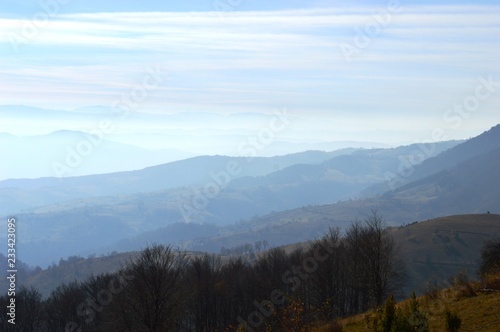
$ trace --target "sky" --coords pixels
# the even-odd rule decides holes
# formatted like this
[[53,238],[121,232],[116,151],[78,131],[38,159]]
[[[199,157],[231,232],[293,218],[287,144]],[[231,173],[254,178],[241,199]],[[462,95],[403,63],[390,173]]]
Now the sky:
[[[154,1],[2,0],[0,14],[0,105],[23,105],[40,109],[39,117],[30,115],[25,126],[14,125],[13,115],[0,113],[0,132],[19,135],[40,134],[51,131],[74,128],[62,121],[37,128],[44,118],[44,110],[59,110],[71,113],[86,107],[96,106],[158,116],[185,113],[193,113],[191,131],[202,125],[217,130],[195,114],[212,113],[225,116],[252,113],[272,115],[278,110],[285,109],[295,121],[285,137],[294,141],[322,141],[349,140],[377,142],[393,145],[433,140],[468,138],[479,134],[500,122],[500,6],[494,1],[288,1],[234,0]],[[141,134],[147,131],[143,122],[134,129],[135,123],[130,118],[119,134]],[[224,128],[236,130],[242,123],[229,123]]]

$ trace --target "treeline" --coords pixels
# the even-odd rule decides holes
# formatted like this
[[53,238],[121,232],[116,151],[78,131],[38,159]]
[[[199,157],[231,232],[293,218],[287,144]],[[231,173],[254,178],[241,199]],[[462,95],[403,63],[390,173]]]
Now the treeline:
[[[207,255],[192,258],[167,246],[157,245],[143,250],[139,258],[129,262],[117,273],[93,276],[82,282],[75,282],[59,286],[47,299],[43,299],[37,289],[23,289],[16,294],[16,326],[9,325],[5,309],[0,314],[0,326],[3,331],[234,331],[305,331],[318,322],[359,313],[380,305],[404,284],[404,267],[397,250],[380,217],[375,214],[363,222],[354,223],[343,236],[338,229],[332,229],[307,250],[298,249],[290,253],[277,248],[264,253],[251,264],[236,257],[223,262],[219,256]],[[6,309],[9,298],[0,297],[0,306]]]

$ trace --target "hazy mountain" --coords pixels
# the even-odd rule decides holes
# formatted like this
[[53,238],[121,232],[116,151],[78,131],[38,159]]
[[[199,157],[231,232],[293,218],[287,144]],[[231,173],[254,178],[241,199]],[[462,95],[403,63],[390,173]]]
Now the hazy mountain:
[[[197,193],[197,186],[204,187],[207,183],[214,185],[221,180],[221,190],[226,180],[230,181],[239,176],[265,174],[297,162],[316,162],[327,159],[340,152],[327,153],[310,151],[305,153],[271,158],[235,158],[218,156],[208,157],[199,157],[149,168],[140,171],[117,173],[105,175],[58,179],[50,178],[31,180],[11,180],[1,182],[0,195],[2,206],[9,207],[5,214],[15,214],[19,221],[19,231],[24,234],[21,242],[25,251],[24,259],[31,264],[48,265],[63,252],[67,255],[72,255],[87,252],[91,249],[95,251],[112,244],[173,223],[189,221],[183,213],[181,206],[186,203],[192,206]],[[226,194],[224,190],[220,197],[213,201],[215,208],[220,204],[225,205],[219,215],[221,220],[203,207],[199,210],[202,217],[206,212],[210,217],[207,221],[227,223],[255,214],[251,205],[239,200],[238,204],[226,206]],[[41,206],[30,213],[15,213],[15,206],[27,208]],[[229,173],[236,165],[241,173]]]
[[[41,255],[26,254],[26,261],[42,265],[49,264],[61,249],[69,255],[89,253],[89,249],[100,252],[108,250],[130,250],[140,243],[157,240],[155,230],[179,222],[210,223],[219,226],[229,225],[243,219],[300,206],[329,203],[352,197],[363,188],[384,179],[383,174],[388,166],[390,171],[397,167],[399,157],[409,153],[416,147],[407,146],[393,149],[343,150],[329,153],[316,151],[271,158],[261,158],[199,157],[149,168],[139,171],[63,179],[13,180],[0,183],[0,192],[7,206],[23,205],[40,206],[30,213],[17,214],[22,221],[20,228],[25,234],[24,245],[29,253],[45,253]],[[229,176],[228,166],[235,165],[241,169],[240,173]],[[457,142],[444,142],[439,145],[442,151]],[[42,202],[52,200],[54,204],[43,206]],[[316,234],[315,230],[301,234]]]
[[[461,144],[451,148],[434,158],[425,159],[418,167],[412,164],[410,158],[402,159],[399,171],[388,175],[392,180],[382,184],[376,185],[364,192],[366,197],[374,194],[393,189],[403,185],[426,177],[431,175],[454,167],[458,164],[465,161],[484,154],[496,149],[500,147],[500,124],[493,127],[489,130],[478,136],[470,139]],[[420,151],[416,151],[411,157],[416,160],[421,159],[422,154],[427,154],[436,149],[433,143],[431,146],[423,147]]]
[[[111,195],[121,195],[170,189],[180,187],[202,186],[206,184],[221,181],[233,180],[243,176],[261,176],[298,163],[318,163],[337,155],[352,152],[352,149],[330,152],[313,151],[269,158],[246,158],[219,156],[201,156],[151,167],[135,171],[121,172],[98,175],[92,175],[79,177],[27,179],[16,179],[0,181],[0,202],[6,203],[0,206],[0,213],[5,214],[18,212],[46,205],[59,203],[75,199],[88,198]],[[67,135],[72,135],[72,133],[60,132],[56,136]],[[133,159],[139,157],[139,153],[134,156],[128,156]],[[111,154],[102,157],[110,158]]]
[[474,212],[499,211],[500,193],[500,147],[466,161],[452,168],[440,172],[402,187],[393,192],[384,195],[383,199],[398,201],[412,201],[419,204],[421,212],[433,213],[437,215],[445,215],[451,212],[459,213]]
[[[78,151],[78,144],[88,139],[93,146],[94,140],[88,135],[103,136],[105,140],[151,150],[179,150],[196,155],[265,156],[269,157],[313,150],[331,151],[351,147],[358,148],[386,147],[382,144],[374,142],[340,141],[330,141],[328,132],[321,133],[312,128],[313,124],[306,122],[307,118],[298,118],[284,109],[266,113],[258,112],[234,113],[206,112],[161,112],[151,113],[130,111],[125,113],[123,109],[103,106],[90,106],[69,110],[53,110],[17,105],[2,105],[0,109],[0,116],[6,132],[27,138],[30,135],[44,135],[61,130],[87,133],[75,140],[53,141],[54,146],[43,146],[41,150],[54,151],[54,156],[48,158],[49,163],[42,159],[39,167],[35,168],[35,172],[21,168],[11,173],[1,173],[2,178],[18,178],[55,176],[51,163],[56,161],[64,163],[68,155],[67,147]],[[139,162],[140,158],[123,160],[119,163],[109,159],[107,163],[99,163],[99,159],[95,157],[103,145],[97,144],[92,153],[85,156],[85,161],[64,176],[75,176],[87,174],[98,174],[136,169],[134,162]],[[21,165],[29,164],[32,159],[32,150],[27,142],[10,147],[17,152],[15,163]],[[293,122],[296,130],[309,139],[300,140],[287,134],[286,128]]]
[[91,135],[81,132],[67,130],[54,132],[46,135],[19,137],[11,135],[0,135],[0,150],[3,158],[7,161],[0,164],[0,179],[17,178],[28,178],[74,176],[83,175],[140,169],[153,165],[157,165],[191,157],[190,153],[175,149],[149,150],[130,145],[113,142],[101,137]]
[[[475,156],[448,169],[408,184],[397,189],[378,196],[357,200],[349,200],[338,203],[304,207],[270,214],[250,220],[239,231],[219,237],[200,240],[200,243],[191,243],[189,248],[216,251],[223,245],[257,241],[264,240],[281,245],[310,239],[313,234],[320,234],[331,226],[343,228],[354,220],[363,219],[374,210],[381,214],[390,225],[401,225],[438,216],[458,214],[485,213],[489,211],[493,213],[500,212],[500,153],[500,147],[484,154]],[[485,133],[486,137],[491,137],[491,131]],[[455,149],[456,153],[461,153],[463,149]],[[500,140],[495,142],[500,145]]]
[[[313,152],[270,158],[198,157],[136,171],[65,179],[13,180],[0,183],[4,206],[28,202],[41,206],[28,213],[18,214],[26,253],[26,261],[32,264],[49,264],[60,251],[70,255],[89,252],[90,248],[101,252],[107,248],[127,249],[127,244],[132,246],[156,237],[154,231],[179,222],[209,223],[219,227],[247,219],[248,223],[239,223],[237,229],[217,231],[216,238],[188,242],[188,248],[218,252],[223,243],[237,243],[244,239],[250,241],[266,240],[275,245],[309,239],[325,231],[331,225],[345,226],[357,218],[361,219],[375,209],[393,226],[442,215],[496,211],[495,203],[499,198],[499,150],[472,158],[449,169],[382,195],[362,200],[351,200],[367,186],[384,180],[387,172],[396,172],[402,160],[422,148],[415,145],[391,149],[349,150],[331,153]],[[458,142],[446,142],[434,145],[436,153],[448,150]],[[347,200],[336,204],[317,205],[342,200]],[[51,199],[57,204],[40,204]]]

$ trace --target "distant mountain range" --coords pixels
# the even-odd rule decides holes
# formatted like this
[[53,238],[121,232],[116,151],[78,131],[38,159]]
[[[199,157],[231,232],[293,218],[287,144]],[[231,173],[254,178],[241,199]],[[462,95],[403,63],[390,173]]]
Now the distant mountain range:
[[[253,112],[226,114],[207,112],[190,112],[157,114],[133,112],[125,113],[120,109],[102,106],[84,107],[72,110],[55,110],[16,105],[0,105],[0,117],[3,127],[9,133],[0,133],[0,153],[6,162],[0,164],[0,180],[24,178],[57,177],[70,177],[135,170],[201,155],[258,156],[273,156],[290,154],[311,150],[331,151],[346,148],[380,148],[388,145],[372,142],[339,141],[331,142],[322,138],[314,138],[317,135],[306,126],[296,128],[305,135],[314,137],[309,141],[298,141],[277,132],[271,139],[266,139],[265,144],[259,141],[260,130],[269,129],[270,122],[278,118],[289,122],[293,117],[285,112],[268,114]],[[314,135],[307,135],[309,131]]]
[[[500,126],[496,126],[479,136],[449,149],[436,157],[430,158],[419,166],[415,166],[414,174],[423,174],[432,169],[435,173],[405,184],[405,180],[397,188],[365,198],[354,200],[350,199],[338,203],[304,207],[273,213],[250,220],[239,230],[222,236],[206,238],[190,242],[186,247],[196,250],[210,250],[215,251],[222,246],[233,246],[238,243],[253,242],[257,240],[267,240],[278,245],[307,240],[322,233],[330,226],[344,228],[354,220],[362,220],[374,210],[383,216],[389,225],[397,226],[447,215],[479,213],[500,213]],[[389,184],[385,185],[374,187],[385,188]]]
[[[219,252],[222,246],[231,247],[243,243],[265,240],[274,246],[315,239],[331,226],[347,227],[354,219],[362,219],[375,209],[392,225],[401,225],[438,216],[499,211],[500,183],[500,125],[483,134],[464,142],[444,142],[423,146],[418,144],[388,149],[347,149],[331,152],[312,151],[272,158],[242,158],[218,156],[197,157],[136,171],[61,179],[10,180],[0,182],[0,206],[10,206],[3,214],[15,214],[19,221],[26,263],[46,266],[63,255],[100,253],[136,250],[151,242],[168,242],[189,250]],[[395,175],[403,178],[395,185],[387,184]],[[409,174],[402,171],[401,165],[406,165],[412,161]],[[367,197],[367,190],[373,194]]]
[[192,157],[192,153],[175,149],[165,149],[153,150],[141,148],[133,145],[119,143],[78,131],[59,131],[44,135],[20,137],[6,134],[0,135],[0,150],[3,158],[7,161],[0,164],[0,179],[19,178],[63,177],[114,172],[118,170],[127,170],[140,169],[153,165],[161,164]]
[[[49,178],[0,181],[0,205],[4,214],[15,214],[22,221],[19,226],[24,235],[25,260],[31,264],[48,265],[62,253],[69,255],[82,253],[105,252],[116,244],[121,250],[139,249],[148,239],[147,235],[166,234],[164,240],[173,241],[190,240],[204,236],[227,232],[221,227],[256,216],[300,206],[330,203],[355,197],[365,188],[385,179],[384,172],[397,170],[401,158],[413,154],[418,148],[417,144],[393,149],[344,149],[331,152],[312,151],[277,157],[242,158],[218,156],[197,157],[152,167],[137,171],[58,179]],[[216,228],[192,227],[188,232],[170,229],[171,224],[192,222],[198,224],[212,223]],[[453,141],[436,144],[435,155],[454,146],[460,142]],[[166,226],[168,231],[157,231]]]

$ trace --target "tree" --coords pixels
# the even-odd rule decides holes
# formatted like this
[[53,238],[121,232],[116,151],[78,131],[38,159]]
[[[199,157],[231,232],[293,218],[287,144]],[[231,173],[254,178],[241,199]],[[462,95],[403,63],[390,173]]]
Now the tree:
[[396,318],[396,304],[395,300],[394,295],[391,295],[387,300],[385,304],[382,321],[382,332],[391,332],[394,322]]
[[399,255],[393,238],[389,235],[382,218],[374,211],[371,216],[365,219],[365,226],[362,231],[361,251],[364,256],[365,270],[369,277],[368,286],[372,293],[372,299],[375,306],[380,306],[388,295],[397,290],[404,281],[406,275],[405,268],[402,259]]
[[428,317],[426,313],[421,310],[415,292],[413,291],[410,301],[409,308],[407,315],[408,317],[406,318],[409,323],[410,331],[423,332],[428,332],[429,328]]
[[127,287],[119,296],[119,318],[117,330],[128,331],[146,331],[153,332],[177,330],[181,324],[186,294],[181,282],[183,270],[187,263],[184,253],[174,253],[169,246],[156,245],[145,249],[137,260],[129,262],[125,268],[125,272],[131,279]]
[[227,294],[220,294],[218,285],[222,282],[220,279],[221,264],[220,257],[205,255],[202,257],[197,257],[192,260],[188,266],[186,279],[191,290],[190,295],[189,308],[190,318],[194,323],[194,331],[211,331],[218,325],[218,318],[220,318],[220,303],[219,299]]
[[345,246],[345,268],[347,275],[348,288],[347,291],[349,313],[352,314],[367,311],[371,306],[373,301],[370,298],[370,274],[368,273],[369,267],[369,256],[364,251],[367,245],[366,243],[367,233],[366,226],[358,222],[354,222],[347,230],[344,242]]
[[42,330],[43,316],[43,307],[42,296],[40,292],[33,287],[27,288],[22,286],[16,296],[17,306],[18,323],[16,324],[20,331],[30,332],[34,332]]
[[492,273],[500,273],[500,240],[490,240],[485,243],[481,251],[481,259],[479,271],[480,275],[484,275]]
[[83,289],[79,283],[75,281],[68,284],[64,284],[56,288],[51,294],[45,305],[45,318],[48,330],[55,332],[74,331],[76,326],[84,326],[85,322],[83,316],[78,315],[76,310],[85,300],[86,295]]

